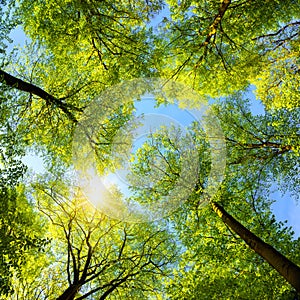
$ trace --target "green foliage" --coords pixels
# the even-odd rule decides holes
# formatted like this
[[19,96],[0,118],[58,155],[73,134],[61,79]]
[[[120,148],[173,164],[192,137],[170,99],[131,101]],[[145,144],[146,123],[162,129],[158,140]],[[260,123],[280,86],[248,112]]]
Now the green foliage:
[[[272,184],[279,184],[283,191],[290,190],[297,199],[299,192],[299,25],[300,5],[298,0],[242,1],[159,1],[111,1],[77,0],[42,1],[23,0],[0,3],[0,38],[1,68],[30,85],[31,93],[1,81],[0,106],[0,291],[5,299],[55,299],[59,297],[73,299],[95,298],[131,299],[290,299],[295,292],[277,273],[259,257],[216,216],[210,206],[202,206],[212,159],[209,142],[200,126],[193,124],[186,134],[174,128],[169,133],[166,128],[152,135],[132,159],[133,172],[129,177],[134,200],[143,204],[157,202],[176,186],[176,198],[181,196],[180,184],[189,186],[189,198],[172,216],[153,224],[130,225],[110,219],[93,209],[81,193],[74,193],[74,182],[66,176],[72,161],[72,142],[75,126],[87,116],[85,108],[108,87],[135,77],[158,76],[175,79],[192,86],[205,98],[229,95],[212,106],[223,127],[227,143],[227,162],[226,177],[215,198],[231,214],[254,233],[299,265],[299,240],[294,240],[291,230],[275,220],[270,210]],[[97,168],[101,173],[118,167],[123,158],[116,152],[125,150],[112,148],[112,143],[120,130],[127,126],[135,110],[130,104],[122,105],[117,96],[99,99],[103,119],[97,136],[86,136],[97,156]],[[28,200],[28,191],[22,184],[25,167],[20,161],[28,146],[43,153],[48,169],[53,173],[44,175],[41,183],[35,185],[36,191],[33,203],[38,206],[38,212]],[[5,48],[9,33],[20,23],[30,39],[27,46],[15,55],[6,56]],[[250,83],[255,87],[255,93],[268,110],[264,115],[252,116],[243,95]],[[182,154],[189,155],[191,140],[199,154],[188,171],[197,173],[197,181],[178,181],[179,175],[184,168]],[[164,6],[171,11],[154,31],[148,23]],[[44,221],[39,212],[48,217],[50,225],[43,230]],[[37,87],[49,96],[36,95]],[[48,239],[52,239],[51,247],[45,247]],[[164,97],[159,97],[158,104],[165,103]],[[45,248],[46,254],[36,253]],[[126,141],[132,137],[126,134]]]
[[16,1],[11,1],[1,0],[0,3],[0,65],[2,68],[2,64],[6,62],[6,50],[8,46],[8,44],[12,42],[13,41],[9,38],[9,34],[19,23],[18,18],[13,14],[11,13],[15,7],[16,5]]
[[[19,6],[11,11],[22,20],[22,26],[32,41],[14,60],[15,64],[6,67],[15,75],[22,74],[22,78],[49,93],[55,98],[55,102],[44,99],[33,94],[19,93],[13,103],[9,100],[11,96],[6,94],[7,99],[3,101],[4,108],[17,119],[19,124],[18,129],[28,144],[33,144],[48,157],[53,153],[59,156],[66,162],[70,162],[71,150],[71,139],[75,124],[73,118],[79,120],[82,113],[86,106],[106,88],[127,78],[131,78],[150,74],[151,40],[145,22],[160,9],[161,5],[160,1],[153,1],[145,6],[143,2],[131,2],[123,1],[115,3],[92,1],[21,1]],[[62,105],[71,113],[72,120],[61,107]],[[105,110],[106,103],[102,103]],[[14,94],[11,90],[8,94]]]
[[[252,116],[249,107],[249,101],[243,98],[242,94],[237,94],[215,106],[215,110],[224,131],[226,135],[228,159],[227,164],[228,172],[233,177],[230,186],[235,187],[236,177],[241,177],[240,181],[249,182],[258,182],[257,189],[259,189],[260,182],[277,183],[283,191],[290,190],[297,200],[299,193],[299,178],[298,174],[299,164],[299,133],[298,124],[300,109],[288,110],[286,109],[266,111],[264,115]],[[244,174],[244,177],[237,174]]]
[[23,176],[26,170],[26,166],[22,163],[21,159],[24,154],[24,149],[22,143],[18,143],[18,136],[14,130],[10,125],[11,121],[7,115],[5,110],[1,110],[0,118],[1,120],[0,153],[0,248],[0,296],[9,294],[14,292],[13,281],[14,276],[21,277],[22,269],[26,265],[26,261],[29,257],[37,256],[39,251],[43,249],[47,242],[43,237],[41,228],[43,224],[38,213],[34,209],[32,204],[27,200],[25,188],[22,182]]
[[[299,264],[299,240],[293,241],[293,232],[283,224],[276,223],[275,218],[270,209],[272,203],[271,198],[272,183],[276,180],[282,185],[282,189],[292,191],[297,198],[299,194],[298,176],[296,171],[299,167],[299,153],[295,149],[299,147],[298,126],[299,113],[295,110],[268,112],[264,115],[252,116],[249,109],[249,102],[237,94],[214,105],[214,110],[221,122],[227,142],[227,164],[226,175],[221,188],[215,197],[236,219],[241,221],[252,232],[294,261]],[[193,126],[191,130],[199,157],[199,180],[190,194],[189,198],[174,215],[168,217],[185,250],[179,258],[180,266],[174,270],[174,276],[168,284],[168,293],[170,299],[232,299],[236,298],[247,299],[257,298],[262,299],[284,299],[286,293],[290,295],[294,293],[288,284],[283,282],[281,276],[253,251],[233,232],[222,221],[212,210],[209,205],[200,208],[207,187],[210,164],[209,148],[203,130],[198,126]],[[158,201],[174,188],[180,169],[180,154],[176,146],[178,142],[175,138],[181,135],[173,129],[172,137],[163,130],[153,136],[152,142],[144,144],[138,153],[137,160],[133,165],[131,182],[133,191],[137,194],[136,201]],[[155,176],[158,169],[160,176]],[[181,143],[187,143],[181,138]]]
[[[199,93],[213,97],[225,95],[243,89],[251,83],[255,83],[255,78],[261,78],[271,83],[274,79],[266,68],[273,68],[280,59],[280,52],[288,52],[286,58],[291,55],[297,57],[299,52],[299,29],[295,25],[293,34],[288,34],[287,30],[283,30],[282,24],[293,23],[299,17],[299,1],[270,1],[262,3],[261,1],[240,1],[186,1],[182,2],[172,1],[167,1],[170,6],[170,17],[162,24],[161,33],[162,40],[156,42],[162,52],[159,56],[162,58],[160,71],[163,76],[176,78],[193,86]],[[270,33],[271,39],[263,38]],[[277,31],[284,34],[276,35]],[[274,61],[270,58],[276,56]],[[262,94],[264,89],[260,89]]]
[[[276,109],[285,108],[290,110],[293,109],[299,109],[300,104],[298,95],[300,87],[299,68],[299,38],[297,32],[299,30],[300,22],[296,22],[294,31],[291,32],[286,38],[287,41],[283,44],[289,44],[284,47],[278,49],[269,55],[269,62],[265,64],[264,70],[259,74],[254,82],[257,88],[256,94],[261,99],[268,109]],[[279,36],[275,47],[285,38]],[[290,38],[291,42],[289,39],[291,36],[295,38]]]
[[20,276],[22,268],[26,265],[26,260],[29,254],[32,255],[37,255],[38,251],[41,251],[47,243],[46,239],[42,238],[41,223],[39,216],[33,209],[32,205],[29,204],[24,194],[24,187],[13,188],[3,187],[0,188],[0,213],[0,242],[0,279],[1,283],[0,288],[0,295],[7,294],[13,292],[12,285],[13,274]]
[[[170,265],[175,262],[176,246],[172,241],[172,236],[163,227],[160,229],[149,224],[133,225],[110,219],[94,208],[78,190],[74,189],[72,193],[67,185],[61,182],[47,182],[46,186],[41,183],[36,185],[36,197],[39,208],[49,219],[51,223],[48,233],[49,237],[53,238],[52,251],[57,259],[43,269],[36,284],[40,283],[46,288],[41,292],[42,296],[56,298],[60,296],[64,299],[73,293],[79,297],[88,297],[88,295],[98,298],[107,296],[121,298],[135,297],[133,299],[145,298],[157,295],[162,288],[162,281],[170,271]],[[55,278],[59,271],[60,275],[56,281],[52,280],[46,284],[46,278],[51,277]]]

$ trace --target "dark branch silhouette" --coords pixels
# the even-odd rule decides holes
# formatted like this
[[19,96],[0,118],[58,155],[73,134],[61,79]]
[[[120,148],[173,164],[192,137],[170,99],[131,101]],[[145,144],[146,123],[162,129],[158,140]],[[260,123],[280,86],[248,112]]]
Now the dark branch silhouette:
[[11,75],[3,70],[0,70],[0,82],[12,88],[14,88],[20,91],[23,91],[39,97],[45,100],[48,105],[53,105],[60,109],[64,113],[65,113],[70,120],[77,123],[77,120],[71,111],[82,111],[82,109],[62,101],[69,97],[57,98],[55,97],[39,87],[31,83],[29,83]]

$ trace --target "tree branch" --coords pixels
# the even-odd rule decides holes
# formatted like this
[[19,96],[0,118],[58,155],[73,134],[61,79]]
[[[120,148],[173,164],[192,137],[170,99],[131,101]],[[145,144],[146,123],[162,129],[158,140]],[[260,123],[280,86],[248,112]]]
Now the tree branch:
[[259,36],[252,39],[252,40],[256,40],[268,37],[273,37],[278,35],[284,31],[289,27],[294,26],[298,26],[300,25],[300,21],[295,21],[297,22],[293,22],[286,25],[281,28],[276,32],[275,33],[271,33]]
[[203,45],[206,46],[208,45],[211,39],[215,34],[217,30],[217,28],[221,22],[228,8],[231,3],[231,0],[224,0],[222,2],[217,15],[215,17],[213,22],[210,26],[210,32],[208,33]]
[[77,120],[70,110],[71,109],[75,110],[80,111],[80,109],[73,106],[62,101],[62,99],[54,97],[54,96],[46,92],[46,91],[35,85],[24,81],[11,75],[3,70],[0,69],[0,83],[3,83],[8,86],[16,89],[22,91],[35,95],[45,100],[48,105],[51,104],[57,107],[65,113],[69,119],[75,123],[77,123]]

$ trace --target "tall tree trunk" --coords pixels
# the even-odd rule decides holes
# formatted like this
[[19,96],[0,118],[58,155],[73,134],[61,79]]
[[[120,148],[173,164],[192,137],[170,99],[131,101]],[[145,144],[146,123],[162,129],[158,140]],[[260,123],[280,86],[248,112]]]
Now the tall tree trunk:
[[211,202],[212,207],[213,209],[223,221],[226,224],[237,234],[258,254],[263,258],[275,269],[296,289],[297,293],[300,293],[300,268],[295,264],[271,246],[263,241],[258,237],[246,228],[229,214],[219,204],[215,202]]

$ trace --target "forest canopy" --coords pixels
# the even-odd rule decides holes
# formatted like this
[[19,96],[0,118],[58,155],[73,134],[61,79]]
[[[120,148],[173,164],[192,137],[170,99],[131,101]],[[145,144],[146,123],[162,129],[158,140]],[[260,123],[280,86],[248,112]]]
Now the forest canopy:
[[[296,0],[279,1],[275,0],[144,1],[48,0],[0,0],[0,299],[55,299],[59,300],[112,299],[298,299],[300,292],[300,239],[286,223],[277,220],[272,209],[275,188],[280,190],[284,201],[288,196],[297,201],[300,194],[300,134],[299,129],[300,77],[300,2]],[[79,169],[87,174],[89,191],[102,203],[97,207],[78,178]],[[39,157],[43,160],[42,172],[37,173],[25,162],[30,152],[32,166]],[[25,43],[18,46],[21,33],[27,37]],[[256,105],[262,107],[259,114],[254,114],[252,109]],[[155,218],[151,217],[151,208],[158,208]]]

